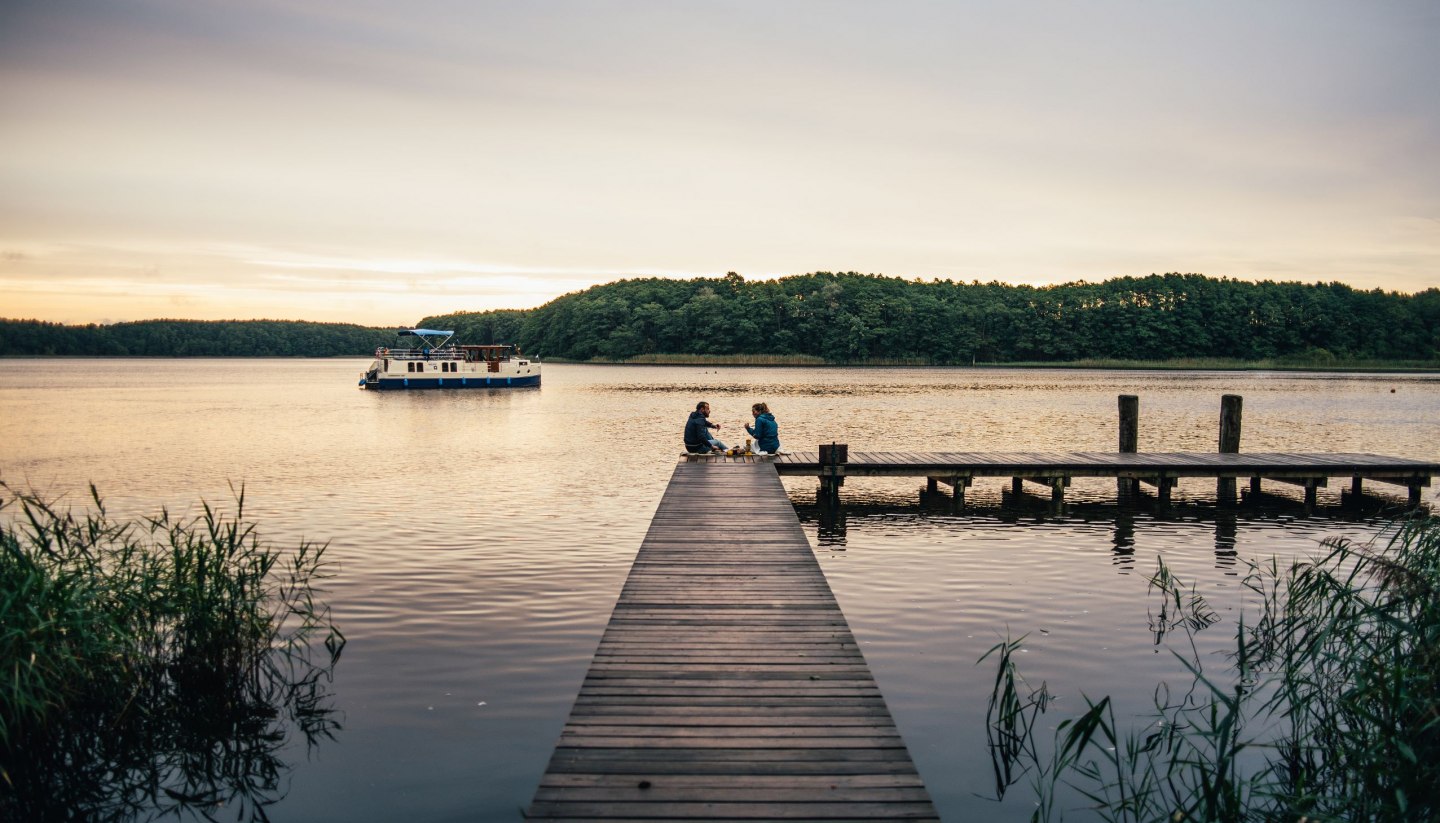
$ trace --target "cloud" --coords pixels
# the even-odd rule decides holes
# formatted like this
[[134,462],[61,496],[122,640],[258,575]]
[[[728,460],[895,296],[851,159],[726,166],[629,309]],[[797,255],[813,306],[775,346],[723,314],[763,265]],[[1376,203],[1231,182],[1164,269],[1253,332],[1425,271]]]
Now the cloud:
[[1280,3],[962,3],[763,2],[459,3],[304,5],[268,0],[224,7],[151,0],[134,3],[6,3],[0,28],[0,246],[28,256],[0,258],[0,290],[33,295],[113,282],[137,284],[134,300],[96,292],[94,314],[141,311],[152,286],[191,296],[197,311],[319,312],[408,310],[435,296],[473,308],[538,304],[563,292],[622,277],[741,273],[754,278],[823,269],[1038,283],[1180,269],[1237,277],[1328,279],[1411,291],[1434,284],[1440,240],[1420,227],[1440,214],[1440,106],[1431,78],[1440,75],[1440,22],[1426,3],[1344,4]]

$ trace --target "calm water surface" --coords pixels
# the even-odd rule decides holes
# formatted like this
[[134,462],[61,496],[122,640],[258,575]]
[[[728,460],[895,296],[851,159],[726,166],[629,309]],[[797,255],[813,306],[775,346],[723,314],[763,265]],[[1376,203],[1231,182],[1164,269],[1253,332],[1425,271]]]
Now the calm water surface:
[[[867,450],[1114,450],[1116,394],[1141,395],[1140,450],[1214,450],[1220,394],[1245,396],[1243,450],[1360,451],[1440,460],[1440,380],[1432,376],[973,370],[546,366],[543,389],[368,393],[355,388],[362,360],[0,361],[0,478],[81,503],[87,481],[97,484],[113,512],[195,511],[201,498],[229,504],[232,485],[246,487],[248,513],[272,542],[327,541],[338,568],[328,599],[349,642],[333,685],[344,729],[312,752],[294,749],[287,796],[270,811],[274,820],[517,820],[534,790],[676,458],[683,419],[698,399],[709,399],[724,436],[737,432],[753,400],[768,400],[792,450],[834,440]],[[1247,597],[1239,584],[1247,559],[1305,555],[1327,536],[1369,540],[1381,529],[1378,515],[1341,511],[1338,488],[1320,491],[1321,511],[1307,517],[1295,492],[1276,487],[1277,502],[1228,514],[1213,509],[1213,481],[1183,482],[1169,513],[1115,505],[1113,481],[1076,481],[1063,514],[1036,498],[1010,499],[1007,482],[978,480],[962,516],[919,503],[920,480],[851,480],[844,490],[847,507],[839,522],[819,522],[814,480],[786,479],[808,534],[944,818],[1024,820],[1030,809],[1022,789],[996,804],[984,733],[984,711],[994,670],[974,661],[1003,635],[1029,635],[1021,670],[1061,696],[1050,725],[1102,693],[1143,715],[1158,679],[1184,680],[1170,652],[1153,641],[1146,581],[1159,557],[1212,601],[1223,621],[1200,636],[1202,655],[1224,648]]]

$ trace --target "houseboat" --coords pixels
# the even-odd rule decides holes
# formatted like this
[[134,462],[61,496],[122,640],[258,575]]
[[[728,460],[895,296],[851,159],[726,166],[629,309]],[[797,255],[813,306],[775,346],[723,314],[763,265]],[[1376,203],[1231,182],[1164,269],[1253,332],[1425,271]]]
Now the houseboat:
[[374,361],[361,377],[359,385],[366,389],[393,390],[446,388],[503,388],[540,386],[541,364],[522,355],[513,344],[479,345],[457,345],[452,343],[453,331],[422,329],[410,329],[399,332],[400,338],[414,338],[408,346],[376,349]]

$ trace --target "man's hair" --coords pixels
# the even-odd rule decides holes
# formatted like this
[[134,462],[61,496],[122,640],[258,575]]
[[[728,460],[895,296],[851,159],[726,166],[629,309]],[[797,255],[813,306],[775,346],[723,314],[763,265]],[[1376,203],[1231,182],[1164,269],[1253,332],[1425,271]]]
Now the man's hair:
[[753,404],[752,410],[761,413],[770,413],[770,411],[767,404],[763,402]]
[[699,401],[696,406],[696,411],[700,411],[704,407],[709,405],[707,401]]

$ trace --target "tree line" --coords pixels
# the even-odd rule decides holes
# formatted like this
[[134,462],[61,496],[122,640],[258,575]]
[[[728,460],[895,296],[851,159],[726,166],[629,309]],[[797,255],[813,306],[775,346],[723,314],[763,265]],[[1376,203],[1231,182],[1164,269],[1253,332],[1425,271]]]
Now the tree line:
[[0,319],[0,355],[169,356],[248,356],[252,357],[364,355],[393,338],[394,330],[346,324],[262,320],[235,321],[157,320],[108,324],[65,325],[40,321]]
[[[910,280],[872,275],[822,272],[751,282],[734,273],[719,278],[623,280],[564,295],[534,309],[469,312],[425,317],[418,326],[456,330],[459,343],[517,343],[529,354],[543,358],[624,360],[648,355],[713,356],[775,355],[844,363],[891,361],[944,364],[1205,358],[1253,361],[1297,356],[1314,365],[1350,360],[1433,361],[1440,358],[1440,288],[1412,294],[1358,289],[1340,283],[1248,282],[1190,274],[1166,274],[1039,287],[997,283]],[[28,320],[0,320],[0,355],[219,356],[359,356],[394,342],[394,329],[345,324],[286,321],[157,321],[75,326]]]
[[801,355],[841,364],[881,360],[952,364],[1099,359],[1144,360],[1215,358],[1250,361],[1299,356],[1316,365],[1337,360],[1435,360],[1440,354],[1440,288],[1413,294],[1356,289],[1341,283],[1248,282],[1190,274],[1166,274],[1039,287],[977,282],[923,281],[861,274],[824,272],[751,282],[733,272],[721,278],[624,280],[568,294],[529,311],[492,311],[427,317],[422,324],[456,329],[467,342],[517,342],[530,354],[577,360],[622,360],[650,354],[711,355]]

